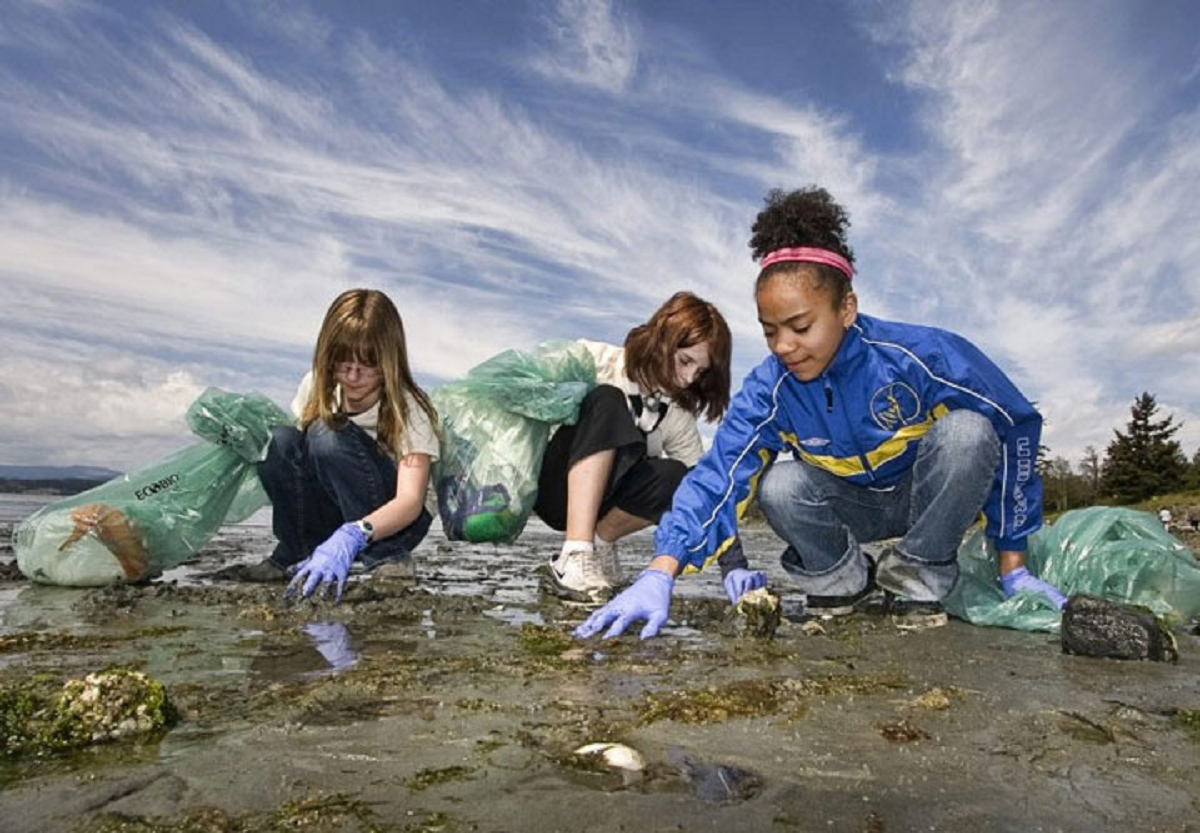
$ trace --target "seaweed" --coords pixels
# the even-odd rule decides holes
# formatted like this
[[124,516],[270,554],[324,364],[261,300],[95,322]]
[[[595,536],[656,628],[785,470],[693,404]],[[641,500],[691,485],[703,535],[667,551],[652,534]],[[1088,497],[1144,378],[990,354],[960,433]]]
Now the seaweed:
[[476,767],[457,765],[447,767],[437,768],[426,768],[419,771],[404,782],[410,792],[419,792],[434,786],[466,779],[476,771]]
[[[366,833],[385,833],[389,831],[435,831],[448,829],[449,817],[444,814],[432,814],[418,826],[409,825],[402,828],[381,821],[366,804],[354,797],[341,793],[327,794],[315,793],[282,804],[270,811],[235,814],[209,807],[199,808],[177,817],[133,817],[123,814],[103,813],[81,828],[82,833],[260,833],[280,833],[297,830],[357,830]],[[439,826],[425,826],[435,815],[440,818]]]
[[1177,727],[1182,729],[1189,734],[1193,741],[1200,742],[1200,709],[1177,709],[1172,717],[1172,723]]

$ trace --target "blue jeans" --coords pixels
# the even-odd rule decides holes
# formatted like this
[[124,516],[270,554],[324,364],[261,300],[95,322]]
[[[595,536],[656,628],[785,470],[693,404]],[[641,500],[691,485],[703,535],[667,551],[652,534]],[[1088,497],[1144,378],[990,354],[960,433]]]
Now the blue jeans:
[[[344,522],[365,517],[395,495],[398,467],[363,429],[352,423],[337,431],[317,420],[303,431],[291,426],[275,428],[266,459],[257,466],[260,479],[273,505],[273,530],[279,542],[269,560],[284,569],[305,559]],[[416,520],[406,528],[386,538],[372,542],[359,557],[368,570],[384,562],[406,559],[425,536],[433,518],[424,508]]]
[[826,471],[800,461],[777,461],[762,477],[758,500],[772,528],[788,545],[781,558],[782,566],[795,577],[808,595],[853,596],[867,586],[870,564],[859,543],[901,537],[899,544],[886,549],[875,566],[876,584],[902,597],[918,601],[940,601],[951,591],[958,577],[957,551],[964,533],[979,514],[991,490],[1000,456],[1000,441],[989,420],[973,411],[954,410],[935,422],[920,441],[914,466],[900,483],[886,490],[854,485]]

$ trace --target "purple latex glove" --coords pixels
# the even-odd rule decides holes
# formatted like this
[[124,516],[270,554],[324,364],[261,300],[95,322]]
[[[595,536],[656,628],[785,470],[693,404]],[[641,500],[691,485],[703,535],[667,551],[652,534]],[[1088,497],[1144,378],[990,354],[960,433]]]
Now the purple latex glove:
[[752,571],[741,568],[735,568],[726,575],[723,582],[726,592],[731,604],[736,604],[744,593],[766,586],[766,579],[764,573],[760,571]]
[[330,668],[317,672],[313,672],[312,676],[328,673],[338,673],[356,664],[358,658],[351,644],[349,632],[341,622],[313,622],[305,625],[303,630],[312,639],[317,650],[328,663]]
[[354,522],[348,522],[343,524],[303,562],[299,566],[295,575],[284,594],[284,598],[290,598],[302,583],[300,599],[308,598],[320,584],[327,583],[326,596],[336,581],[337,590],[335,602],[340,602],[350,566],[354,559],[368,544],[365,534]]
[[646,569],[639,576],[637,580],[603,607],[592,613],[586,621],[574,630],[574,637],[587,639],[612,624],[603,638],[608,639],[620,635],[628,626],[637,621],[645,620],[646,624],[639,635],[644,640],[657,634],[668,617],[674,578],[665,572],[655,569]]
[[1026,567],[1019,567],[999,577],[1002,590],[1006,598],[1010,598],[1018,592],[1023,591],[1041,593],[1047,597],[1060,611],[1065,606],[1067,599],[1056,587],[1032,575]]

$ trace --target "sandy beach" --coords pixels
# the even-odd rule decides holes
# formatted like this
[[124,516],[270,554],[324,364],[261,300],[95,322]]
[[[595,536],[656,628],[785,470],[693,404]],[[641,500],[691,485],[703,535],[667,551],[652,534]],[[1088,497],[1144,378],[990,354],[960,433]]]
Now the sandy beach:
[[[1178,664],[1106,661],[1062,655],[1056,636],[973,627],[961,622],[925,632],[901,633],[884,618],[861,615],[815,627],[786,621],[773,642],[737,637],[715,570],[681,580],[670,625],[659,640],[575,643],[568,634],[586,612],[538,593],[537,568],[557,545],[557,534],[532,526],[514,546],[451,544],[435,531],[417,552],[418,582],[372,576],[354,578],[342,605],[284,605],[279,587],[214,583],[200,575],[235,560],[256,561],[270,552],[270,531],[262,515],[223,531],[194,562],[148,585],[85,590],[36,586],[0,571],[0,682],[11,683],[44,674],[63,680],[114,665],[141,669],[164,683],[182,719],[167,733],[70,755],[0,759],[0,815],[5,830],[629,830],[1188,830],[1197,824],[1200,735],[1187,718],[1200,708],[1200,638],[1180,632]],[[595,740],[626,743],[646,759],[640,772],[616,772],[572,751]],[[749,534],[746,551],[787,603],[789,586],[777,562],[778,544],[767,531]],[[11,562],[10,526],[37,506],[38,498],[0,498],[0,566]],[[626,570],[637,570],[649,556],[650,538],[643,533],[621,551]]]

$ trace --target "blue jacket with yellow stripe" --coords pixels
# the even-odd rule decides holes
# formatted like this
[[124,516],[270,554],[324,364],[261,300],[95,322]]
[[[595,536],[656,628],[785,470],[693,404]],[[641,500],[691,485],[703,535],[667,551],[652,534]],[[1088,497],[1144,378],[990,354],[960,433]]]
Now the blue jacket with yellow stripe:
[[988,535],[999,549],[1025,550],[1027,536],[1041,526],[1041,483],[1035,467],[1042,417],[1010,381],[983,353],[961,336],[935,328],[880,320],[861,314],[846,333],[832,363],[819,378],[801,382],[774,356],[770,356],[748,375],[716,433],[712,447],[678,487],[671,510],[662,516],[656,535],[656,553],[676,557],[684,566],[699,567],[721,554],[736,539],[737,521],[755,493],[758,477],[779,452],[789,449],[796,457],[864,487],[887,488],[902,480],[914,464],[919,440],[938,417],[953,409],[966,408],[988,417],[1003,444],[994,486],[985,504]]

